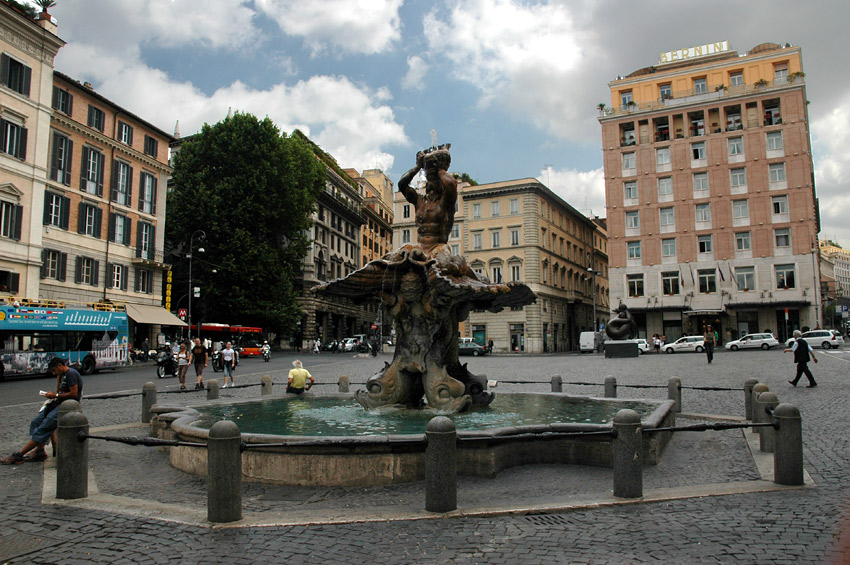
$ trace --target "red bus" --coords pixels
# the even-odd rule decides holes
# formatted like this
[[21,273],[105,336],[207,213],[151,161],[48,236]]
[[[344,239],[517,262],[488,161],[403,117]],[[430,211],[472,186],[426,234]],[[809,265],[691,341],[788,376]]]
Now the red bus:
[[263,328],[237,325],[232,325],[216,323],[200,323],[200,330],[194,323],[191,328],[192,334],[203,339],[210,339],[213,343],[213,350],[219,349],[219,343],[223,344],[229,341],[236,347],[241,347],[240,355],[244,357],[257,356],[261,355],[260,350],[263,339]]

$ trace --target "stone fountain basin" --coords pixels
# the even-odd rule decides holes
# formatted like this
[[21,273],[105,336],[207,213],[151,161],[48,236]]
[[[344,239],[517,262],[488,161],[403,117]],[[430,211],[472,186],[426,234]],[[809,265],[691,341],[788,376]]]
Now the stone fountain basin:
[[[425,476],[425,433],[420,434],[345,436],[309,436],[242,433],[243,441],[250,443],[284,443],[286,446],[248,449],[242,453],[243,481],[300,486],[374,486],[423,480]],[[458,474],[493,478],[503,469],[530,464],[568,464],[612,467],[612,440],[610,436],[558,437],[557,433],[611,430],[611,424],[568,423],[551,423],[495,427],[484,430],[458,431]],[[288,402],[289,396],[244,401],[218,400],[194,407],[154,406],[152,412],[157,415],[151,420],[151,436],[166,439],[206,443],[210,430],[196,425],[204,408],[218,404],[236,405],[263,402]],[[625,408],[635,401],[650,405],[651,412],[641,420],[644,430],[675,425],[672,400],[622,399],[577,397],[559,393],[534,393],[542,395],[607,403]],[[170,462],[175,468],[200,476],[207,474],[207,449],[181,446],[170,448]],[[658,464],[671,432],[643,434],[643,455],[645,464]],[[321,397],[338,397],[341,402],[351,401],[351,394],[329,394]],[[501,392],[499,396],[513,394]]]

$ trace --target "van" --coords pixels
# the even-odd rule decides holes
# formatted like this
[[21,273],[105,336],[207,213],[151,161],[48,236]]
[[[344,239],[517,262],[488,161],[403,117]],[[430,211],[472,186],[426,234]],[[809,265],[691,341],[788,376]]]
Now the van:
[[600,332],[581,332],[579,340],[580,349],[580,353],[591,352],[596,351],[599,345],[601,337]]

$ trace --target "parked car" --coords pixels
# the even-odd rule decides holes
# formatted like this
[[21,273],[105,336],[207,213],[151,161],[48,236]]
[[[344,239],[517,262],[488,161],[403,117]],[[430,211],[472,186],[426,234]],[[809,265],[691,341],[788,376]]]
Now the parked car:
[[673,342],[664,345],[664,351],[669,354],[680,352],[685,352],[689,351],[696,352],[704,352],[704,341],[703,336],[684,336]]
[[601,345],[603,340],[601,332],[594,332],[590,331],[588,332],[581,332],[579,337],[580,353],[591,352],[591,353],[597,350]]
[[467,355],[480,356],[485,355],[489,353],[489,349],[474,342],[467,342],[463,343],[459,343],[458,350],[458,355]]
[[[814,348],[821,347],[824,349],[837,348],[843,345],[844,341],[840,333],[834,330],[811,330],[802,334],[802,338],[810,345]],[[786,347],[790,348],[793,344],[795,338],[791,338],[786,341]]]
[[752,334],[747,334],[737,340],[730,341],[725,344],[725,348],[734,351],[747,348],[759,348],[767,350],[775,346],[780,346],[776,336],[770,333],[756,333]]
[[343,351],[348,352],[356,351],[357,345],[357,340],[352,337],[342,339],[342,345]]
[[638,345],[639,354],[649,353],[650,349],[650,344],[646,339],[640,338],[636,340]]

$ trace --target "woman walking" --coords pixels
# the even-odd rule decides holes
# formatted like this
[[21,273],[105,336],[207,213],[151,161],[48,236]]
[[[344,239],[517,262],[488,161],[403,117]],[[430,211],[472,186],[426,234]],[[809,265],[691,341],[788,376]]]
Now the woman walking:
[[189,367],[189,354],[185,343],[181,343],[177,354],[178,366],[179,371],[178,376],[181,390],[186,390],[185,379],[187,371]]
[[230,380],[230,386],[232,387],[235,383],[233,375],[233,371],[238,363],[238,354],[232,347],[231,342],[227,342],[225,348],[221,350],[224,375],[224,384],[223,388],[228,388],[228,377]]

